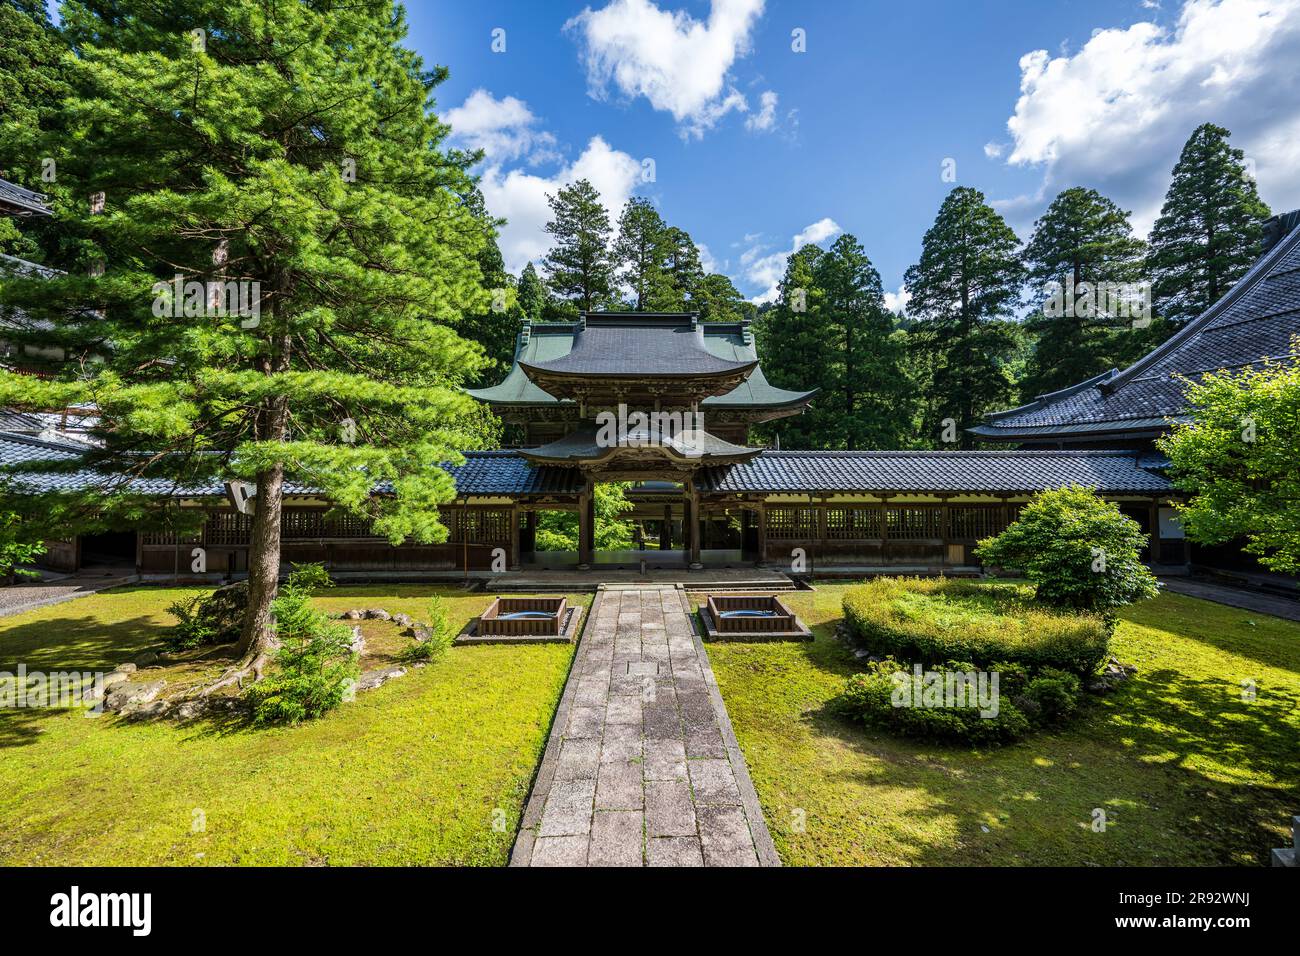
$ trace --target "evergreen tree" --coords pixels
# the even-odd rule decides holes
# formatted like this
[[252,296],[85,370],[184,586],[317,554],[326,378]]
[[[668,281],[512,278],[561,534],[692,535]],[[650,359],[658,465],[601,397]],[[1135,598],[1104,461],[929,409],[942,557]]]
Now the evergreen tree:
[[[909,384],[905,375],[901,341],[894,338],[892,316],[884,306],[881,278],[855,237],[845,232],[814,265],[813,278],[821,293],[819,302],[837,361],[826,369],[822,395],[813,414],[827,416],[827,431],[848,450],[894,448],[910,439]],[[823,442],[817,447],[842,447]]]
[[549,294],[544,283],[538,275],[531,260],[525,267],[517,284],[517,302],[523,316],[531,322],[541,321],[545,311]]
[[699,309],[695,303],[704,274],[698,249],[688,233],[677,227],[668,227],[664,241],[666,246],[665,268],[669,278],[668,288],[663,298],[653,304],[654,311],[693,311]]
[[701,321],[710,322],[737,322],[753,315],[754,308],[735,287],[730,278],[725,275],[717,273],[706,274],[697,284],[690,307],[699,312]]
[[[66,64],[62,61],[69,48],[46,14],[45,4],[36,0],[0,0],[0,176],[39,193],[51,192],[50,176],[57,176],[57,170],[42,167],[40,151],[35,147],[43,130],[59,124],[59,106],[69,90]],[[53,241],[40,218],[30,224],[35,227],[30,233],[21,233],[12,218],[0,216],[0,251],[33,261],[44,261],[43,242]]]
[[884,305],[880,277],[854,236],[844,234],[826,251],[807,245],[789,260],[777,307],[764,315],[759,340],[766,373],[773,384],[799,391],[818,386],[820,393],[810,408],[800,416],[774,421],[762,433],[780,437],[782,447],[814,449],[895,448],[910,437],[909,386],[903,366],[905,358],[901,341],[893,335],[893,318]]
[[1151,233],[1148,264],[1157,313],[1173,321],[1184,322],[1198,315],[1223,295],[1248,270],[1258,256],[1263,222],[1270,214],[1245,166],[1243,151],[1228,145],[1229,130],[1207,123],[1197,128],[1182,149],[1160,214]]
[[543,262],[549,286],[555,294],[572,302],[579,311],[590,311],[604,308],[614,297],[615,267],[610,248],[611,228],[608,215],[591,183],[584,179],[560,189],[556,195],[547,197],[554,218],[545,227],[555,243]]
[[[0,403],[35,408],[94,401],[103,416],[103,447],[88,456],[111,477],[87,499],[98,511],[111,508],[126,479],[151,474],[184,485],[242,478],[255,484],[247,609],[236,667],[218,686],[260,667],[273,643],[271,609],[280,570],[281,509],[286,480],[315,487],[348,512],[364,516],[389,540],[445,541],[436,506],[454,498],[454,481],[434,463],[452,460],[474,440],[473,403],[457,387],[482,363],[481,353],[447,326],[487,305],[477,261],[490,227],[474,214],[475,191],[463,158],[439,149],[447,131],[431,111],[431,93],[447,71],[427,69],[403,44],[405,19],[387,0],[277,4],[232,0],[216,8],[201,0],[108,6],[70,1],[63,6],[64,27],[77,51],[73,96],[63,105],[76,141],[52,138],[42,146],[60,159],[60,185],[80,201],[59,207],[60,224],[72,234],[63,277],[7,284],[65,337],[91,343],[101,359],[44,382],[0,372]],[[244,307],[237,315],[199,288],[173,300],[168,289],[177,274],[183,282],[226,282]],[[84,197],[106,192],[102,215],[91,215]],[[85,274],[96,260],[105,267],[98,279]],[[391,488],[389,496],[371,496],[379,481]]]
[[1129,320],[1083,305],[1084,298],[1066,314],[1047,314],[1046,303],[1056,295],[1058,307],[1067,289],[1134,286],[1143,279],[1144,243],[1133,235],[1128,213],[1091,188],[1074,187],[1059,194],[1038,221],[1023,254],[1037,308],[1026,323],[1038,338],[1020,389],[1023,401],[1083,381],[1122,363],[1128,342],[1139,331]]
[[620,217],[618,236],[614,248],[614,258],[620,269],[618,279],[632,289],[634,311],[649,311],[667,298],[671,291],[670,278],[664,266],[669,253],[667,227],[661,216],[649,201],[641,198],[631,198],[625,205]]
[[1009,321],[1018,302],[1025,270],[1017,254],[1018,241],[1013,231],[985,201],[982,193],[969,187],[956,187],[947,195],[931,228],[925,233],[920,261],[907,270],[904,283],[911,294],[907,312],[918,320],[913,333],[920,348],[929,353],[932,374],[926,390],[932,418],[924,424],[927,436],[944,445],[950,435],[965,449],[973,444],[966,430],[976,424],[983,413],[1006,405],[1013,391],[1008,366],[1016,347],[1015,333]]
[[511,366],[522,314],[518,304],[514,278],[505,270],[504,261],[494,236],[489,235],[477,259],[484,286],[490,294],[485,311],[467,316],[458,329],[462,336],[481,345],[488,361],[466,382],[471,387],[481,387],[498,383]]

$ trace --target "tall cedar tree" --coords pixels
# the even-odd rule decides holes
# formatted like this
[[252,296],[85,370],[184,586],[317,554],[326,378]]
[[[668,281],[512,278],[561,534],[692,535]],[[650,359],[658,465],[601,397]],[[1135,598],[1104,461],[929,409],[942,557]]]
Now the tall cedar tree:
[[505,269],[503,257],[494,237],[489,237],[478,257],[478,263],[485,288],[489,291],[490,299],[486,310],[466,317],[459,329],[461,336],[481,345],[488,360],[467,383],[472,387],[482,387],[499,382],[511,365],[522,313],[517,300],[516,280]]
[[541,321],[547,304],[549,293],[544,283],[538,275],[533,263],[529,261],[522,272],[517,284],[517,303],[523,317],[532,322]]
[[[35,408],[93,401],[103,413],[105,448],[91,456],[111,477],[95,499],[106,508],[126,477],[149,474],[185,483],[250,478],[257,484],[249,563],[249,603],[234,669],[218,685],[260,668],[274,642],[270,607],[280,570],[281,509],[286,480],[316,487],[345,510],[373,519],[375,531],[394,542],[446,540],[437,505],[454,497],[454,482],[437,463],[456,459],[471,440],[472,402],[455,387],[482,363],[481,353],[446,325],[487,306],[477,261],[490,227],[476,216],[467,158],[438,148],[447,131],[431,113],[431,91],[446,76],[403,47],[405,17],[387,0],[265,4],[251,0],[103,6],[69,0],[62,20],[76,51],[74,95],[63,105],[73,139],[52,137],[43,146],[60,159],[57,216],[75,240],[66,276],[29,282],[28,301],[70,346],[70,370],[47,382],[0,374],[0,404]],[[173,305],[154,284],[182,280],[260,283],[260,316],[213,315],[202,294]],[[86,196],[102,190],[107,197],[102,215],[89,215]],[[99,279],[85,275],[95,261],[106,269]],[[88,301],[102,309],[102,318],[83,310]],[[74,367],[91,351],[102,359]],[[392,493],[371,497],[378,482]]]
[[1229,130],[1207,123],[1197,128],[1183,147],[1159,216],[1151,232],[1148,263],[1157,313],[1169,320],[1184,322],[1198,315],[1224,294],[1248,270],[1258,256],[1263,222],[1271,214],[1267,205],[1259,198],[1254,180],[1248,174],[1243,151],[1228,146]]
[[[37,192],[47,192],[48,175],[57,175],[57,167],[46,170],[39,161],[43,158],[36,146],[41,128],[57,122],[60,103],[68,91],[67,66],[63,59],[69,48],[49,20],[44,3],[33,0],[0,0],[0,176]],[[30,222],[35,228],[26,234],[20,233],[13,218],[0,216],[0,251],[34,261],[44,261],[45,255],[40,243],[50,232],[40,218]]]
[[756,311],[755,307],[738,291],[729,277],[719,273],[706,274],[698,283],[691,298],[691,308],[699,312],[701,321],[710,322],[738,322],[748,318],[752,319]]
[[984,412],[1006,405],[1013,391],[1008,366],[1016,349],[1016,334],[1009,320],[1019,299],[1025,272],[1017,253],[1018,240],[1009,226],[984,200],[983,193],[968,187],[956,187],[945,198],[934,223],[924,236],[920,261],[907,270],[904,283],[910,294],[909,315],[919,320],[913,328],[917,345],[930,356],[932,372],[927,399],[934,418],[924,426],[936,444],[944,438],[944,419],[954,419],[961,448],[970,448],[972,443],[968,431]]
[[789,259],[777,306],[766,314],[759,333],[765,371],[774,385],[797,390],[820,387],[818,398],[803,415],[773,422],[763,432],[779,436],[783,448],[852,449],[897,447],[911,438],[903,348],[893,333],[892,316],[884,306],[881,279],[855,237],[845,234],[827,252],[809,244]]
[[[836,359],[834,341],[826,332],[826,320],[822,305],[823,293],[814,281],[814,269],[819,259],[827,253],[815,245],[807,244],[788,257],[785,273],[778,285],[778,297],[774,305],[764,313],[756,327],[756,342],[765,373],[773,385],[793,390],[804,390],[822,383],[829,367]],[[758,427],[757,433],[769,440],[775,439],[784,448],[818,449],[827,438],[825,423],[811,410],[802,415],[778,420]]]
[[618,236],[614,246],[614,256],[619,269],[618,280],[632,290],[634,308],[637,312],[659,310],[671,292],[671,277],[664,267],[669,253],[667,225],[649,201],[641,198],[631,198],[625,205],[619,219]]
[[1105,315],[1083,315],[1088,309],[1076,308],[1073,315],[1046,315],[1043,304],[1057,291],[1097,283],[1136,284],[1143,279],[1145,244],[1133,234],[1128,213],[1092,189],[1077,187],[1060,192],[1037,222],[1023,254],[1030,282],[1030,295],[1037,307],[1026,323],[1038,338],[1020,392],[1025,401],[1089,378],[1122,364],[1131,356],[1133,338],[1147,339],[1131,320]]
[[579,310],[590,311],[606,307],[614,299],[615,266],[610,247],[611,227],[607,213],[594,186],[584,179],[560,189],[557,194],[547,196],[553,217],[545,227],[555,243],[543,262],[549,287],[557,296],[571,301]]
[[665,265],[669,278],[669,290],[666,296],[656,307],[659,311],[678,311],[699,310],[696,301],[704,274],[698,248],[688,233],[678,227],[669,226],[664,240],[667,250]]

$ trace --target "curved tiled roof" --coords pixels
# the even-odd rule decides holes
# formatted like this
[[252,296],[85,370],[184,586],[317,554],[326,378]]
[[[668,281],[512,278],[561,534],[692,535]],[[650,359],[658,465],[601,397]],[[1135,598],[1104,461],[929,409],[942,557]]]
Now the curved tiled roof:
[[522,449],[517,453],[536,463],[601,460],[619,452],[620,448],[659,447],[666,457],[680,459],[700,459],[735,458],[759,454],[759,449],[733,444],[702,430],[688,430],[676,435],[653,437],[647,432],[629,434],[626,446],[601,444],[595,427],[579,430],[553,442],[536,448]]
[[[701,404],[711,408],[788,408],[807,402],[817,391],[798,392],[774,387],[765,379],[751,333],[745,323],[700,323],[690,350],[694,355],[701,343],[713,367],[736,370],[751,365],[755,366],[746,379],[726,394],[704,398]],[[517,339],[514,363],[503,381],[494,387],[467,390],[472,397],[492,404],[510,406],[554,405],[561,401],[574,405],[569,399],[558,400],[532,382],[521,365],[551,370],[563,368],[577,341],[582,323],[572,323],[542,323],[525,325]],[[664,352],[663,340],[674,336],[674,329],[690,329],[690,315],[653,316],[628,313],[606,314],[593,313],[586,318],[587,335],[597,329],[608,330],[616,323],[626,326],[626,332],[638,325],[642,326],[613,350],[624,354],[620,362],[636,364],[638,375],[650,356]],[[696,355],[694,361],[705,363],[703,356]],[[634,337],[639,341],[629,348]]]
[[1291,228],[1226,295],[1155,350],[1122,372],[1116,369],[1016,408],[988,415],[984,423],[969,430],[982,438],[997,440],[1081,440],[1089,437],[1124,434],[1151,438],[1167,429],[1170,423],[1186,419],[1183,378],[1195,380],[1209,371],[1234,370],[1293,355],[1292,337],[1300,334],[1300,217],[1293,213],[1276,221]]
[[51,211],[45,201],[45,196],[32,191],[0,178],[0,211],[6,212],[22,216],[37,215],[51,215]]
[[942,451],[778,452],[766,451],[748,463],[704,469],[699,484],[703,490],[721,492],[788,493],[817,492],[831,493],[880,492],[909,493],[1029,493],[1076,483],[1109,494],[1168,492],[1173,487],[1165,477],[1140,467],[1135,455],[1122,452],[1078,451]]

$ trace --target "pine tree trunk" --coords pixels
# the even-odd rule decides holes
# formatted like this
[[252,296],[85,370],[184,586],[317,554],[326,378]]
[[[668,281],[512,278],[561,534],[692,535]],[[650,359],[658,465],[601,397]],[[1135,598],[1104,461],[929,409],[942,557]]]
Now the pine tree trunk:
[[281,522],[283,487],[283,466],[278,465],[257,475],[257,493],[249,558],[248,603],[237,652],[241,660],[254,661],[271,649],[273,638],[271,604],[277,593],[281,554]]

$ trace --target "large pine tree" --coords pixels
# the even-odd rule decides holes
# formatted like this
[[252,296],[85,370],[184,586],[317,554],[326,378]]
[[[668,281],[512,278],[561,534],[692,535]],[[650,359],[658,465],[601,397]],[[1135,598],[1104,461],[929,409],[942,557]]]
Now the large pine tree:
[[635,311],[658,310],[671,291],[671,280],[665,266],[669,251],[667,225],[652,204],[646,199],[632,197],[625,205],[619,220],[618,235],[614,247],[614,257],[619,268],[618,279],[631,290]]
[[978,423],[981,414],[1007,404],[1013,389],[1009,366],[1016,349],[1016,334],[1010,323],[1024,283],[1024,268],[1017,251],[1019,243],[1012,229],[985,201],[983,194],[971,187],[956,187],[947,195],[931,228],[924,235],[921,257],[905,274],[905,285],[911,296],[907,312],[917,320],[912,332],[916,342],[927,355],[931,376],[925,396],[931,419],[923,426],[934,442],[947,445],[945,419],[952,419],[961,448],[973,444],[966,430]]
[[[448,327],[466,313],[487,307],[477,260],[491,227],[475,214],[474,188],[463,161],[438,147],[447,132],[431,111],[431,94],[446,70],[427,70],[403,44],[405,21],[389,0],[282,2],[181,0],[166,5],[70,3],[63,5],[64,27],[78,52],[73,95],[63,106],[75,139],[53,137],[43,145],[60,160],[59,222],[67,232],[66,276],[28,284],[27,299],[66,341],[81,341],[99,360],[70,363],[50,382],[0,374],[0,404],[55,408],[70,401],[94,401],[103,414],[105,448],[93,456],[119,489],[121,478],[149,473],[186,483],[245,478],[256,485],[249,565],[249,606],[231,679],[259,668],[274,640],[270,610],[280,570],[281,507],[287,481],[318,488],[343,509],[372,518],[375,530],[394,542],[446,540],[436,507],[454,496],[454,482],[438,465],[471,444],[472,402],[455,387],[482,363],[481,352]],[[251,315],[223,313],[204,292],[172,301],[167,287],[177,275],[182,282],[243,282]],[[103,213],[92,215],[86,197],[104,192]]]
[[548,301],[549,293],[531,261],[526,264],[517,283],[517,302],[523,316],[531,322],[541,321]]
[[615,263],[610,246],[611,228],[609,217],[594,186],[585,178],[562,188],[555,194],[547,197],[553,217],[545,227],[555,243],[543,262],[549,287],[558,296],[571,302],[578,310],[589,311],[604,308],[615,298]]
[[1132,232],[1128,213],[1091,188],[1074,187],[1058,195],[1037,222],[1024,251],[1031,296],[1037,307],[1026,323],[1038,338],[1020,389],[1026,399],[1085,380],[1124,362],[1130,340],[1141,333],[1132,322],[1085,307],[1069,310],[1072,314],[1048,314],[1044,307],[1048,299],[1085,284],[1095,289],[1100,285],[1131,286],[1142,281],[1145,246]]
[[759,325],[759,346],[766,373],[773,384],[794,390],[820,388],[819,395],[802,415],[775,421],[760,431],[768,437],[779,437],[783,448],[848,449],[893,448],[910,442],[911,419],[902,343],[893,334],[893,317],[884,306],[880,276],[855,238],[845,233],[826,251],[809,244],[789,258],[776,307],[768,311]]
[[1221,297],[1245,273],[1258,256],[1263,222],[1271,212],[1259,197],[1254,180],[1248,174],[1243,151],[1228,145],[1229,131],[1207,122],[1196,129],[1183,147],[1160,213],[1151,233],[1148,263],[1157,314],[1179,323],[1195,317]]

